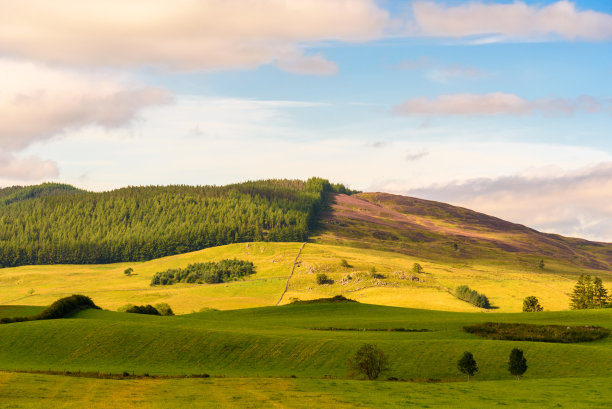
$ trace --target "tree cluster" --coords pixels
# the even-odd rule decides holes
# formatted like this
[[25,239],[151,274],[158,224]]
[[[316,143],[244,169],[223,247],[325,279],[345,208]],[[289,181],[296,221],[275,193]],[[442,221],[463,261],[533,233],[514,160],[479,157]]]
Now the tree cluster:
[[223,186],[157,186],[129,187],[101,193],[82,191],[67,185],[48,184],[26,187],[13,187],[0,189],[0,267],[34,264],[83,264],[140,261],[232,243],[254,241],[301,241],[306,240],[327,200],[328,193],[335,190],[326,179],[312,178],[305,182],[298,180],[266,180]]
[[466,285],[456,287],[455,294],[459,299],[468,302],[478,307],[487,309],[491,307],[488,298],[483,294],[481,294],[474,290],[472,290]]
[[598,277],[594,277],[594,280],[589,274],[581,274],[572,292],[570,305],[571,309],[582,309],[601,308],[606,307],[610,302],[607,290],[603,285],[602,280]]
[[196,283],[200,284],[205,283],[210,284],[233,281],[255,273],[255,268],[253,263],[249,261],[234,259],[226,259],[218,262],[195,263],[189,265],[183,269],[171,269],[161,272],[156,272],[151,281],[151,285],[169,285],[177,283]]
[[[508,364],[508,369],[511,374],[515,376],[518,381],[521,375],[525,373],[527,369],[526,359],[522,350],[515,348],[510,353]],[[471,376],[473,376],[480,370],[472,353],[466,350],[457,363],[458,370],[464,374],[466,374],[468,382],[469,382]]]

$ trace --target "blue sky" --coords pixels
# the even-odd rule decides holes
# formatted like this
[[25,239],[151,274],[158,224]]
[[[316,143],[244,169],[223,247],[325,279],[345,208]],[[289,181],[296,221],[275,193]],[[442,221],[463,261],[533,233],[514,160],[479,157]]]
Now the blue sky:
[[477,1],[265,0],[256,3],[240,0],[190,2],[186,0],[80,2],[76,0],[0,2],[0,113],[0,186],[58,181],[97,191],[129,185],[156,184],[222,184],[262,178],[305,178],[316,175],[362,190],[407,194],[457,204],[547,231],[612,242],[612,72],[612,1]]

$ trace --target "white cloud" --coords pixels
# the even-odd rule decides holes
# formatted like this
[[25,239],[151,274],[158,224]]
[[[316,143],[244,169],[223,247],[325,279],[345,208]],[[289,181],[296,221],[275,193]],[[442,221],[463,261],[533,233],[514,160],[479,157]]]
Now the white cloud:
[[565,235],[583,237],[612,242],[612,162],[606,162],[572,171],[546,169],[543,176],[533,172],[495,178],[477,178],[405,191],[407,194],[456,204],[516,222],[522,223],[540,230],[560,233]]
[[71,65],[95,65],[125,67],[153,65],[176,71],[185,71],[253,68],[262,64],[275,63],[282,69],[299,73],[328,74],[334,72],[333,64],[320,55],[310,56],[302,55],[302,47],[314,42],[329,41],[361,42],[382,37],[390,15],[370,0],[222,0],[159,0],[137,1],[111,0],[96,2],[76,0],[19,0],[0,0],[0,52],[6,55]]
[[550,99],[524,100],[516,95],[498,92],[489,94],[459,94],[441,95],[433,99],[422,97],[407,100],[393,108],[394,112],[404,115],[413,116],[481,115],[523,115],[537,113],[548,115],[570,115],[577,112],[596,113],[605,111],[612,112],[612,99],[599,99],[589,96],[583,96],[573,99],[556,98]]
[[14,155],[0,152],[0,180],[6,180],[23,182],[38,181],[47,178],[57,177],[59,173],[56,162],[41,159],[35,156],[30,156],[23,158],[16,158]]
[[498,41],[508,37],[515,39],[541,39],[556,37],[572,40],[588,40],[599,41],[612,39],[612,15],[590,10],[578,10],[573,2],[563,0],[546,6],[531,6],[519,1],[508,4],[491,4],[470,1],[454,6],[448,6],[430,2],[419,1],[414,3],[413,10],[416,32],[411,34],[437,37],[456,38],[487,35],[489,40]]
[[29,63],[0,60],[0,110],[2,117],[0,124],[0,150],[9,151],[21,150],[34,142],[48,139],[65,131],[91,125],[111,128],[126,125],[145,107],[167,102],[169,97],[164,90],[150,87],[139,87],[111,77],[94,76],[92,77],[66,70],[60,70]]

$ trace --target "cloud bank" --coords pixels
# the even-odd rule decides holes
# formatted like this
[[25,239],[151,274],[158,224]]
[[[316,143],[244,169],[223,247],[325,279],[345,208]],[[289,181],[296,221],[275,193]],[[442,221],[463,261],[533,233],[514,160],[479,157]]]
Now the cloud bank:
[[301,48],[305,44],[326,41],[359,42],[381,38],[389,20],[389,13],[369,0],[260,0],[256,1],[236,0],[210,1],[176,0],[157,0],[139,1],[109,0],[102,2],[90,2],[78,0],[59,0],[51,2],[44,0],[0,0],[0,52],[18,57],[71,65],[95,65],[125,67],[153,65],[176,71],[186,71],[254,68],[263,64],[274,63],[280,68],[293,73],[323,75],[334,74],[336,67],[321,55],[305,56]]
[[571,236],[585,237],[612,242],[612,162],[607,162],[569,172],[552,171],[553,175],[537,175],[522,174],[497,178],[481,178],[436,185],[407,191],[409,195],[453,203],[512,221],[519,222],[544,231],[552,231]]
[[496,40],[505,38],[516,39],[543,39],[554,37],[570,40],[583,40],[600,41],[612,39],[612,15],[590,10],[578,10],[573,2],[563,0],[546,6],[535,5],[531,6],[519,1],[509,4],[489,4],[481,2],[468,2],[455,6],[448,6],[430,2],[418,1],[413,4],[414,23],[412,35],[419,35],[435,37],[458,38],[487,35],[502,36]]
[[410,116],[444,116],[453,115],[457,116],[476,115],[524,115],[538,113],[548,115],[569,115],[581,112],[589,113],[612,112],[612,99],[600,99],[589,96],[583,96],[573,99],[559,98],[528,100],[523,99],[516,95],[498,92],[489,94],[458,94],[442,95],[432,99],[424,97],[409,99],[394,107],[393,111],[398,114]]

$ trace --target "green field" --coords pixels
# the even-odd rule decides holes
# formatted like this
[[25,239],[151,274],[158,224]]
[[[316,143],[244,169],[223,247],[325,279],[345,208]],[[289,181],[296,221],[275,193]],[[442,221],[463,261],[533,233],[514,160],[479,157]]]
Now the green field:
[[[0,325],[0,370],[11,371],[0,374],[0,402],[11,407],[43,407],[56,400],[66,407],[103,407],[111,401],[126,407],[208,407],[309,407],[316,402],[316,407],[451,407],[456,399],[461,399],[464,407],[489,407],[495,405],[538,407],[603,407],[612,397],[612,390],[608,381],[612,375],[612,339],[608,338],[590,343],[568,344],[484,340],[461,330],[462,326],[492,319],[490,314],[431,311],[353,303],[294,305],[225,311],[214,311],[171,317],[158,317],[87,309],[68,319],[28,322]],[[347,380],[346,360],[364,343],[375,343],[390,356],[391,368],[381,378],[395,377],[408,382]],[[596,325],[612,328],[612,309],[600,310],[495,314],[495,321],[574,325]],[[148,374],[152,376],[210,374],[210,379],[145,379],[113,380],[11,372],[22,371],[56,371]],[[506,369],[509,351],[516,347],[524,349],[529,367],[522,380],[516,382]],[[473,352],[481,370],[468,385],[456,368],[456,362],[465,349]],[[431,332],[343,331],[318,331],[314,327],[359,328],[398,328],[427,329]],[[581,396],[568,392],[581,387]],[[427,379],[443,383],[428,384]]]
[[0,408],[36,408],[45,409],[49,407],[70,408],[174,408],[294,408],[299,409],[322,408],[474,408],[488,409],[492,407],[551,408],[608,408],[612,389],[608,378],[573,378],[512,381],[496,381],[449,383],[372,382],[345,380],[246,378],[105,380],[59,376],[0,372]]

